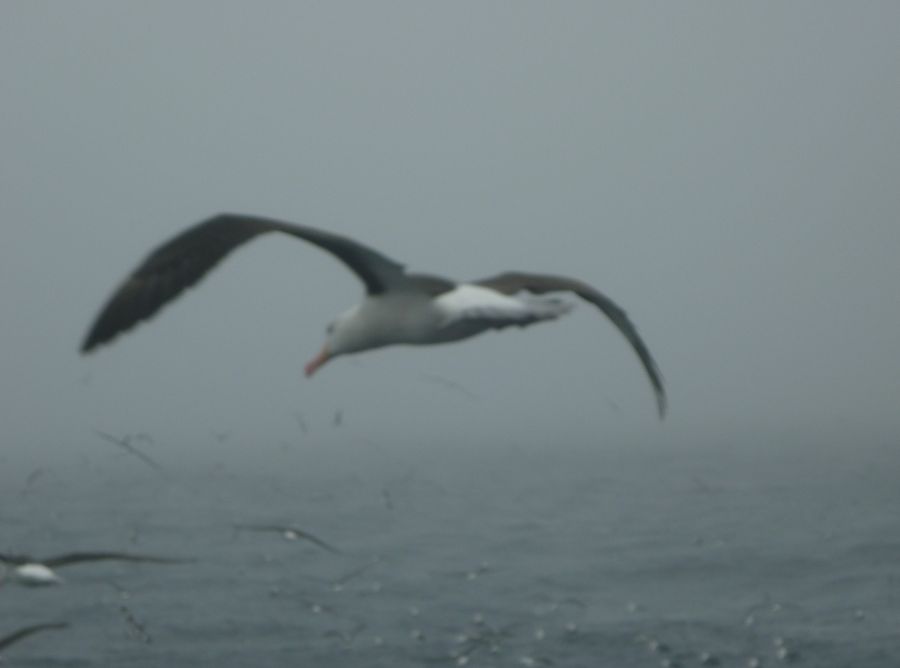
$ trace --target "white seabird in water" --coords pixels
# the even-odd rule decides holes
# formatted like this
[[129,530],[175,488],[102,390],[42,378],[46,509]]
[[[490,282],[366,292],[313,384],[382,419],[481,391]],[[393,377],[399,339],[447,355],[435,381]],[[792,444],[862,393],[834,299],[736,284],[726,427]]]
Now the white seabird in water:
[[364,283],[366,299],[337,317],[329,326],[324,347],[304,368],[308,377],[334,357],[395,344],[437,344],[465,339],[490,329],[500,329],[514,325],[519,327],[555,319],[571,310],[571,305],[546,293],[569,291],[600,309],[623,334],[639,358],[653,387],[660,417],[665,413],[666,395],[656,363],[625,312],[610,299],[583,281],[554,275],[507,272],[476,281],[459,283],[442,277],[407,273],[402,264],[352,239],[311,227],[248,215],[220,214],[190,227],[153,251],[120,285],[97,316],[80,349],[85,354],[153,316],[165,305],[198,281],[237,247],[263,233],[278,232],[310,242],[337,257]]

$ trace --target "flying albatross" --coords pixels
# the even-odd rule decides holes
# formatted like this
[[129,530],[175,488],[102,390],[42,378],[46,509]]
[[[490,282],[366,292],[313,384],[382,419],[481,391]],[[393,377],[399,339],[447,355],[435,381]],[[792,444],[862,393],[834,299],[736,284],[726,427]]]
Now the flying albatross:
[[185,563],[190,560],[116,552],[73,552],[45,559],[37,559],[29,555],[16,555],[0,554],[0,565],[12,566],[12,572],[16,580],[21,584],[29,586],[40,586],[60,584],[64,582],[54,569],[73,564],[94,561],[121,561],[149,563]]
[[658,367],[624,310],[599,291],[579,280],[553,275],[507,272],[472,282],[458,282],[437,276],[407,273],[402,264],[355,240],[308,226],[261,217],[226,213],[217,215],[194,225],[157,248],[124,280],[100,312],[84,340],[81,351],[87,353],[156,314],[165,305],[197,282],[237,247],[264,233],[279,232],[315,244],[344,263],[365,284],[366,299],[337,317],[328,327],[324,348],[304,367],[307,377],[336,356],[397,344],[435,344],[461,340],[489,330],[553,320],[571,310],[571,304],[546,294],[568,290],[601,310],[625,337],[639,357],[653,388],[660,417],[665,413],[666,397]]
[[294,526],[286,526],[263,524],[234,524],[234,528],[238,530],[245,530],[263,532],[272,532],[280,534],[286,541],[294,541],[302,539],[312,543],[331,553],[340,554],[342,551],[307,531]]

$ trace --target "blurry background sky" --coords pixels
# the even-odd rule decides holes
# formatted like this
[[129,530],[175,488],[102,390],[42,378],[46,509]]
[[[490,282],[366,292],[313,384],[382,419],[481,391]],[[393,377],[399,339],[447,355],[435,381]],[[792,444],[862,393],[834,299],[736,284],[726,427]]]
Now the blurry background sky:
[[[373,444],[404,443],[424,449],[518,443],[669,448],[697,442],[759,444],[782,437],[843,447],[895,439],[900,430],[900,40],[897,2],[562,2],[51,2],[8,0],[0,5],[0,337],[0,396],[3,448],[44,455],[92,439],[94,427],[117,433],[144,431],[188,450],[215,430],[232,430],[240,447],[297,435],[296,412],[322,434],[342,409],[346,433]],[[670,416],[659,424],[646,376],[622,337],[587,304],[560,323],[493,334],[450,347],[387,349],[335,362],[309,381],[301,369],[322,343],[326,323],[362,295],[355,277],[315,247],[284,238],[262,238],[242,250],[154,321],[85,358],[77,352],[86,329],[113,288],[152,248],[186,226],[219,211],[249,212],[311,224],[353,236],[418,269],[466,280],[508,269],[563,273],[591,282],[626,308],[661,366],[670,396]],[[472,397],[434,378],[460,383]]]

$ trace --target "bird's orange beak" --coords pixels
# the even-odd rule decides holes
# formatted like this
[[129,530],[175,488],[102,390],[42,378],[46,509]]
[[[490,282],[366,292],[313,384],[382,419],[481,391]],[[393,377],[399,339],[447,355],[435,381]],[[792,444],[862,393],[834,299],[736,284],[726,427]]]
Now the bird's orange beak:
[[315,372],[329,360],[332,356],[326,344],[319,353],[319,354],[307,363],[305,367],[305,375],[310,378]]

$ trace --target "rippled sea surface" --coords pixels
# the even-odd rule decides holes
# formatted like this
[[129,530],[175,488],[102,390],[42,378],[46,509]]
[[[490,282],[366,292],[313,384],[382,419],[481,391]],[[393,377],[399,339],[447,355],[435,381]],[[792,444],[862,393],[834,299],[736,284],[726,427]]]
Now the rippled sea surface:
[[[60,569],[64,585],[32,589],[7,581],[0,588],[0,636],[28,623],[66,621],[70,627],[33,636],[4,650],[10,666],[774,666],[900,666],[900,470],[889,448],[824,456],[812,448],[687,448],[662,451],[639,448],[488,447],[460,452],[406,452],[361,444],[331,447],[240,443],[241,457],[216,456],[213,445],[178,464],[178,453],[196,446],[165,450],[148,442],[142,446],[166,464],[166,476],[102,445],[60,463],[6,455],[0,471],[0,551],[46,555],[70,551],[110,549],[195,559],[183,564],[89,563]],[[340,550],[334,554],[301,537],[274,531],[235,528],[237,524],[297,526]]]

